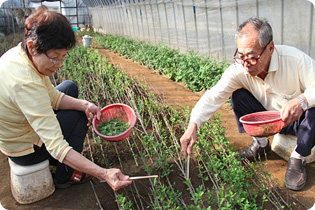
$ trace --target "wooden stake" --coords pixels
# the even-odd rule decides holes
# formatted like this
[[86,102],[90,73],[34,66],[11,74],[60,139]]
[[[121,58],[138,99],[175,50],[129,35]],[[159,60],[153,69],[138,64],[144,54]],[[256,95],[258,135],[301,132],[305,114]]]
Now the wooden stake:
[[186,172],[186,178],[188,181],[189,177],[189,171],[190,159],[190,155],[189,153],[186,159],[187,163]]
[[158,175],[153,175],[149,176],[144,176],[130,177],[129,180],[145,179],[148,178],[158,178]]
[[[141,179],[154,178],[158,178],[158,175],[151,175],[149,176],[142,176],[130,177],[129,180],[136,180]],[[102,180],[99,182],[106,182],[106,180]]]

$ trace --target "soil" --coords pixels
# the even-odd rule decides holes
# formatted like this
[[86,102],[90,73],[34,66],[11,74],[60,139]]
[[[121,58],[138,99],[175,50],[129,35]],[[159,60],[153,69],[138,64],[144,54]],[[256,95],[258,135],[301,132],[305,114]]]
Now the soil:
[[[21,205],[16,202],[12,196],[10,188],[10,170],[6,156],[0,153],[0,208],[9,209],[100,209],[97,199],[98,198],[103,209],[118,209],[115,199],[115,194],[106,183],[101,183],[96,179],[80,185],[73,186],[67,189],[57,189],[50,197],[32,204],[26,205]],[[109,62],[126,70],[129,75],[138,78],[139,80],[148,84],[150,89],[161,96],[169,105],[175,108],[179,105],[193,107],[204,92],[194,93],[182,84],[174,82],[159,73],[132,61],[124,58],[106,49],[99,49],[100,53],[108,57]],[[279,187],[279,192],[284,200],[291,204],[292,209],[306,209],[312,207],[315,201],[315,163],[311,163],[306,166],[308,180],[305,187],[300,191],[292,191],[285,188],[284,182],[284,178],[287,165],[287,162],[273,152],[268,156],[268,160],[264,160],[273,180]],[[221,115],[222,125],[227,128],[227,137],[232,145],[239,149],[241,149],[251,144],[252,138],[245,134],[239,134],[233,112],[230,105],[226,104],[218,111]],[[136,170],[125,161],[123,167],[125,173],[131,175],[143,174],[142,169]],[[146,180],[136,182],[140,188],[140,192],[144,194],[148,185]],[[129,191],[129,187],[117,191]],[[95,189],[93,192],[92,183]],[[271,207],[266,207],[266,209],[271,209]]]

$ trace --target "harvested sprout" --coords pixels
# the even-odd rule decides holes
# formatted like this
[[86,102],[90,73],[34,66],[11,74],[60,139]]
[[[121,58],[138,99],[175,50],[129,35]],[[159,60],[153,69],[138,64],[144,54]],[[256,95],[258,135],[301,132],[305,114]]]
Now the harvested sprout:
[[119,118],[114,118],[112,119],[110,118],[106,121],[105,121],[98,125],[98,131],[102,134],[108,136],[113,136],[118,135],[124,132],[125,131],[130,127],[130,123],[128,121],[127,123],[123,121],[118,119]]

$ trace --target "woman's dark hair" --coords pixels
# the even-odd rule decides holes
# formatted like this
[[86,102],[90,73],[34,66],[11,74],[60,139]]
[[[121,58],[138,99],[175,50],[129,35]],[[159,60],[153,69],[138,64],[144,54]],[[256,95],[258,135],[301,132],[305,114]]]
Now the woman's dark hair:
[[45,53],[51,49],[70,49],[75,46],[76,41],[74,33],[72,28],[69,22],[66,17],[59,13],[53,11],[49,11],[47,7],[41,6],[36,8],[30,16],[25,20],[24,35],[25,37],[21,45],[28,54],[27,41],[32,40],[34,41],[34,45],[37,53]]

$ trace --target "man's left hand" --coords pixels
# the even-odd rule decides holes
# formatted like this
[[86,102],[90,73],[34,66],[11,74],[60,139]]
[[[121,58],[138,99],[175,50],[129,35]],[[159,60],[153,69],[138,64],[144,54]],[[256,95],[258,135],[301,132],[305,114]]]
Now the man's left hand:
[[296,98],[294,98],[286,103],[280,112],[281,114],[282,119],[285,123],[285,127],[286,126],[292,123],[300,118],[304,111],[303,110],[300,101]]

